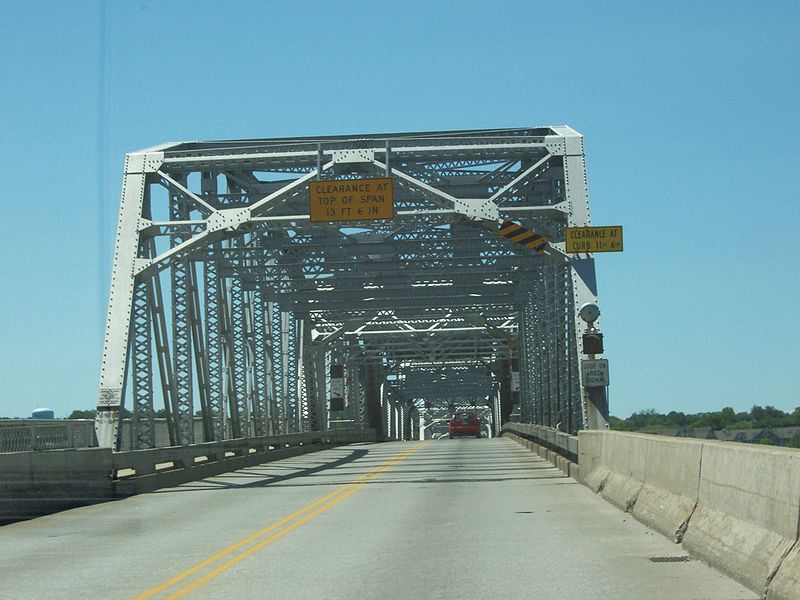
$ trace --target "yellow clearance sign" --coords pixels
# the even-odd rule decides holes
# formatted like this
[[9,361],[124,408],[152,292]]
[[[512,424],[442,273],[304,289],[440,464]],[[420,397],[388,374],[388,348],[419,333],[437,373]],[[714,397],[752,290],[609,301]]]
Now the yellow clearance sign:
[[391,178],[315,181],[310,182],[308,192],[310,221],[315,222],[338,221],[351,221],[391,219],[395,216],[393,197],[393,182]]
[[622,226],[614,226],[596,227],[591,226],[587,227],[567,227],[565,231],[566,253],[620,252],[623,251],[623,230]]

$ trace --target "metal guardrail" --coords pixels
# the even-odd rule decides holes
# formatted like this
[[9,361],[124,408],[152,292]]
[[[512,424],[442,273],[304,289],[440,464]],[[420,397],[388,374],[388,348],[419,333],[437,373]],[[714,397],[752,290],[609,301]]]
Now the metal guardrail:
[[18,452],[40,450],[81,448],[96,446],[93,421],[84,422],[48,422],[44,424],[34,424],[10,427],[0,427],[0,452]]
[[578,437],[556,430],[546,427],[524,423],[505,423],[502,428],[503,432],[509,432],[530,440],[553,451],[575,463],[578,463]]
[[308,445],[346,443],[364,441],[375,441],[375,429],[342,429],[302,433],[294,433],[281,435],[233,439],[189,445],[118,452],[112,454],[112,463],[115,478],[135,477],[179,469],[184,469],[199,465],[257,455],[264,455],[274,451]]

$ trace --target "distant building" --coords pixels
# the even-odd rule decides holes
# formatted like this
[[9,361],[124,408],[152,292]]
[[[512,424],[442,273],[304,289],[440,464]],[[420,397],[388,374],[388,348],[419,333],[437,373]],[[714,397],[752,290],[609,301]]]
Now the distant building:
[[53,419],[55,418],[54,414],[54,410],[46,408],[37,408],[32,412],[31,419]]
[[714,430],[708,427],[655,430],[642,432],[657,435],[736,442],[742,443],[765,444],[780,446],[787,446],[790,440],[796,436],[800,437],[800,427],[779,427],[773,428],[768,426],[763,428],[735,429],[726,429]]
[[692,428],[682,427],[677,429],[652,430],[642,432],[658,435],[674,437],[680,437],[706,439],[718,439],[714,430],[709,427]]

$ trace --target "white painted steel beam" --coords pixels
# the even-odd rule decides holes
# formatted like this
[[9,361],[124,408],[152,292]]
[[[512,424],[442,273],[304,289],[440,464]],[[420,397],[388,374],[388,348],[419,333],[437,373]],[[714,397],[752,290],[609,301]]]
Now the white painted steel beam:
[[[549,426],[565,412],[568,427],[604,426],[591,399],[584,405],[578,363],[585,324],[576,316],[579,305],[597,299],[593,257],[564,254],[564,226],[590,224],[582,136],[566,126],[555,127],[282,139],[171,143],[127,155],[98,396],[97,434],[102,446],[114,446],[129,373],[135,385],[137,436],[146,444],[151,437],[148,420],[161,401],[166,409],[175,444],[197,437],[220,439],[254,431],[299,432],[327,419],[327,364],[347,365],[348,415],[358,423],[367,417],[375,391],[385,382],[392,388],[385,405],[387,434],[403,438],[407,414],[404,402],[441,402],[463,382],[462,368],[478,367],[474,389],[490,390],[504,361],[522,360],[522,409],[532,420]],[[311,223],[307,187],[315,180],[341,181],[386,176],[394,181],[394,219]],[[497,223],[509,218],[551,240],[542,256],[499,235]],[[198,405],[203,413],[203,432],[191,430],[190,415]],[[158,368],[162,388],[153,388],[154,362]]]

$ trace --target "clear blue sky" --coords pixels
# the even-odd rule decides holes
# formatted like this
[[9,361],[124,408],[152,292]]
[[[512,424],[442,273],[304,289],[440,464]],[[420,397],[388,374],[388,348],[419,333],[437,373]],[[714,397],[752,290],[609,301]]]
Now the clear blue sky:
[[696,411],[769,404],[788,411],[800,405],[797,361],[800,235],[800,41],[800,2],[751,2],[249,2],[32,2],[0,0],[0,64],[2,68],[0,161],[3,176],[0,332],[0,415],[24,416],[39,405],[55,409],[57,416],[94,407],[112,249],[124,153],[167,141],[568,124],[585,135],[593,223],[625,226],[625,253],[596,256],[607,355],[611,362],[611,412],[622,417],[641,409]]

